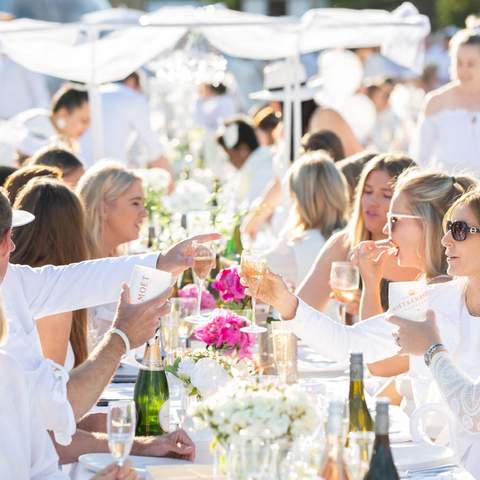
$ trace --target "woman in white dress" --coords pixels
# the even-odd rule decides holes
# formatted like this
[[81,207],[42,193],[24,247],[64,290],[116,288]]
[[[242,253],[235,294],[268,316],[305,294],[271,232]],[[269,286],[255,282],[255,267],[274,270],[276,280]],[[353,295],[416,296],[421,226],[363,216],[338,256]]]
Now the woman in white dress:
[[267,261],[272,271],[282,275],[292,286],[298,286],[310,269],[316,257],[328,238],[336,231],[344,227],[346,221],[345,214],[347,210],[347,186],[342,174],[336,168],[330,157],[324,151],[317,151],[305,155],[292,165],[287,178],[288,187],[292,200],[292,207],[290,213],[290,221],[280,239],[267,255]]
[[[127,243],[138,239],[142,224],[147,215],[144,204],[145,200],[142,179],[131,170],[116,162],[100,162],[88,170],[79,183],[76,191],[84,207],[86,230],[89,254],[93,258],[115,257],[122,253],[122,249]],[[100,305],[88,310],[88,320],[91,340],[95,345],[110,327],[115,314],[116,304]]]
[[[446,210],[445,205],[453,205],[464,190],[457,180],[444,174],[418,171],[407,173],[404,180],[400,179],[392,200],[389,218],[390,246],[396,247],[396,258],[399,264],[423,271],[429,280],[446,271],[447,263],[441,243],[442,235],[442,220]],[[295,334],[322,354],[336,360],[345,361],[351,351],[363,351],[366,362],[370,363],[391,357],[398,353],[398,347],[393,338],[394,326],[386,320],[388,314],[381,314],[361,322],[351,327],[342,325],[310,307],[290,292],[279,276],[269,273],[260,287],[257,297],[276,308]],[[464,277],[449,282],[431,285],[428,290],[428,301],[436,315],[440,332],[448,350],[452,352],[466,373],[476,377],[480,376],[480,365],[478,361],[478,345],[480,341],[480,322],[470,314],[470,298],[478,305],[478,278],[480,274],[478,255],[463,256]],[[434,377],[419,357],[409,357],[409,370],[416,406],[428,401]],[[459,452],[467,468],[480,474],[474,458],[469,456],[469,449],[478,439],[464,435],[463,427],[458,423],[456,433]],[[460,254],[450,246],[448,233],[443,240],[450,257],[449,264],[455,263]],[[451,217],[455,220],[465,220],[469,226],[480,230],[478,219]],[[379,246],[375,254],[388,249],[388,246]],[[472,241],[478,242],[480,238],[472,234]],[[371,260],[371,268],[375,269],[375,262]],[[459,215],[466,212],[454,212]]]
[[413,158],[422,166],[432,166],[446,170],[453,175],[457,172],[464,171],[480,176],[480,31],[466,29],[459,32],[453,36],[450,42],[450,55],[452,59],[452,81],[446,85],[428,94],[419,121],[416,134],[412,144],[411,153]]

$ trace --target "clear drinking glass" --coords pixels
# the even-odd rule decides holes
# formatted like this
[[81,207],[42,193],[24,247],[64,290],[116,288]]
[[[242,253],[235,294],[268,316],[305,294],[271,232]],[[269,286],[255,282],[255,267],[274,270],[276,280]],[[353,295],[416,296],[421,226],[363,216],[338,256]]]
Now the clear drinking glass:
[[241,467],[242,477],[248,480],[263,480],[267,474],[270,466],[270,452],[269,443],[256,435],[250,435],[244,430],[240,432],[240,437],[238,446],[239,450],[239,463]]
[[241,257],[241,264],[240,264],[242,276],[246,282],[250,291],[252,300],[252,317],[250,326],[244,327],[240,330],[243,332],[252,333],[261,333],[267,331],[266,328],[256,325],[256,317],[255,313],[256,305],[256,297],[258,290],[266,270],[267,264],[265,257],[258,252],[243,250]]
[[214,250],[208,245],[204,243],[199,243],[194,241],[192,246],[193,250],[194,261],[192,269],[194,280],[198,293],[196,310],[195,314],[189,317],[189,322],[196,324],[202,324],[206,322],[206,317],[201,315],[201,305],[202,293],[205,281],[208,277],[215,264],[216,256]]
[[121,467],[129,454],[132,446],[135,434],[135,424],[136,418],[135,403],[130,400],[109,402],[108,408],[107,429],[109,449],[115,462]]
[[161,322],[161,330],[163,345],[163,347],[166,353],[166,359],[168,364],[172,364],[175,359],[179,345],[179,327],[177,318],[175,314],[171,313],[169,315],[162,317]]
[[171,314],[176,320],[178,327],[178,334],[180,341],[180,347],[184,350],[189,347],[189,340],[192,333],[193,327],[192,323],[186,320],[186,319],[194,313],[197,302],[195,298],[187,297],[170,298],[171,308]]
[[[348,301],[352,301],[355,299],[356,293],[359,287],[360,276],[359,269],[349,262],[340,262],[332,262],[330,277],[330,287],[336,298],[344,298]],[[344,307],[341,310],[341,314],[343,322],[349,324],[353,322],[347,320],[347,314]]]
[[295,335],[284,327],[283,328],[282,322],[275,322],[281,324],[273,326],[272,327],[273,358],[279,377],[281,383],[294,383],[297,378],[297,344]]
[[375,433],[370,431],[358,431],[349,433],[349,447],[345,449],[344,454],[345,461],[349,469],[352,479],[353,480],[362,480],[369,469],[370,461],[375,437]]

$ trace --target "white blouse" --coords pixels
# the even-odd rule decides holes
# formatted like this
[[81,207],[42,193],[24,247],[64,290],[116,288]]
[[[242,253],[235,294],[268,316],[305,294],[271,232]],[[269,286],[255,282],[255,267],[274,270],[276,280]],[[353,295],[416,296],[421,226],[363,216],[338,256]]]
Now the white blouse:
[[267,253],[267,262],[272,271],[283,276],[287,281],[295,286],[299,285],[309,272],[326,240],[318,229],[310,229],[305,231],[301,238],[294,241],[284,237],[280,239],[271,251]]
[[31,389],[20,365],[4,351],[0,350],[0,475],[2,479],[29,480],[53,480],[68,479],[68,476],[59,470],[58,457],[48,434],[43,425],[42,418],[42,413],[38,408],[35,391]]
[[442,169],[451,174],[457,174],[463,172],[470,173],[480,178],[480,111],[471,111],[463,109],[446,109],[428,116],[420,116],[416,133],[411,146],[411,156],[419,165]]
[[[343,361],[347,358],[350,352],[363,352],[366,363],[372,363],[395,355],[399,350],[391,335],[396,327],[386,320],[387,313],[376,316],[351,326],[338,323],[299,300],[299,305],[294,320],[286,322],[287,326],[306,343],[323,355],[334,360]],[[480,377],[479,353],[480,349],[480,318],[469,315],[464,300],[465,279],[458,279],[442,284],[429,285],[428,296],[429,307],[435,311],[437,323],[443,342],[459,367],[468,375],[474,378]],[[462,397],[458,398],[459,378],[446,379],[451,373],[451,369],[447,368],[441,374],[439,365],[432,371],[441,377],[441,384],[449,383],[446,392],[451,392],[450,401],[460,402],[453,412],[458,411],[455,435],[456,444],[463,464],[471,471],[476,470],[480,478],[479,468],[474,465],[480,454],[480,435],[467,431],[472,422],[479,421],[477,414],[480,410],[480,389],[467,387]],[[422,357],[410,356],[410,374],[415,402],[417,406],[427,403],[438,393],[432,372],[425,364]],[[464,422],[468,425],[466,430]]]
[[48,266],[37,268],[10,264],[2,286],[3,306],[8,323],[9,333],[4,350],[22,365],[35,394],[35,402],[41,412],[41,417],[45,429],[53,431],[58,442],[67,445],[76,429],[75,418],[67,397],[68,374],[64,368],[43,357],[37,330],[35,326],[35,319],[59,313],[81,309],[118,300],[122,283],[129,281],[133,268],[137,264],[154,268],[158,257],[157,253],[152,254],[103,259],[83,262],[60,267]]

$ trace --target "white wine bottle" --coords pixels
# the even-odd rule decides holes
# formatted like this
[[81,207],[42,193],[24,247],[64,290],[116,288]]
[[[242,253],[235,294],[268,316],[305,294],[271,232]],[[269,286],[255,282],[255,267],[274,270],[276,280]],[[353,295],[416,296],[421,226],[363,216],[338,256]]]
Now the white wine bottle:
[[324,453],[320,468],[320,478],[327,480],[352,480],[348,468],[345,463],[343,452],[343,428],[344,402],[338,401],[333,401],[329,403],[327,426],[327,439]]
[[157,335],[147,343],[145,350],[143,361],[138,374],[134,391],[134,398],[137,416],[136,429],[136,435],[141,436],[154,436],[163,434],[168,432],[169,422],[169,392],[163,359],[162,360],[159,331]]
[[399,476],[393,460],[389,439],[389,403],[388,399],[378,399],[376,406],[375,432],[376,434],[370,466],[369,470],[363,480],[399,480]]
[[365,400],[363,378],[364,374],[363,369],[363,353],[352,353],[350,357],[350,386],[348,407],[349,413],[349,432],[362,431],[374,431],[374,424],[367,406]]

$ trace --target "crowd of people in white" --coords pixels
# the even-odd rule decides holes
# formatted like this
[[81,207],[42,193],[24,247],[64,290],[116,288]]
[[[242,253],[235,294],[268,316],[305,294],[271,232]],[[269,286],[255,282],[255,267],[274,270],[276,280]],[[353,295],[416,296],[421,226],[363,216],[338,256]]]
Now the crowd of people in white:
[[[478,347],[480,343],[480,262],[478,252],[480,234],[480,30],[471,27],[457,32],[450,40],[451,81],[439,87],[425,78],[406,81],[384,77],[366,78],[361,88],[376,109],[376,123],[367,138],[357,138],[355,125],[334,109],[314,102],[315,91],[305,86],[301,90],[302,152],[295,152],[283,133],[282,66],[272,68],[279,84],[264,91],[267,102],[241,117],[223,84],[202,85],[194,119],[217,144],[225,189],[234,205],[248,207],[242,226],[243,236],[254,243],[268,232],[277,239],[267,254],[269,269],[259,289],[258,299],[274,307],[298,337],[328,358],[345,361],[350,351],[362,351],[372,375],[395,378],[409,375],[414,396],[406,400],[420,406],[430,400],[433,390],[445,400],[456,420],[455,445],[465,467],[480,479],[478,462],[480,418]],[[0,285],[2,309],[0,316],[0,477],[14,479],[48,479],[69,477],[59,466],[74,462],[85,452],[108,452],[104,415],[89,413],[115,372],[126,349],[140,346],[154,334],[161,316],[169,310],[168,293],[142,304],[130,303],[127,283],[135,264],[158,268],[177,276],[192,264],[192,242],[219,239],[215,232],[183,240],[166,251],[122,257],[122,247],[138,238],[146,216],[143,180],[131,166],[162,168],[170,172],[174,189],[175,171],[149,121],[148,97],[141,92],[139,75],[133,73],[121,82],[101,87],[105,156],[115,160],[92,165],[89,98],[79,85],[65,84],[53,96],[50,108],[46,110],[43,90],[31,87],[37,100],[24,112],[0,102],[2,115],[9,125],[23,126],[7,159],[0,158],[0,173]],[[423,278],[428,280],[429,315],[425,323],[414,322],[388,315],[388,283]],[[359,321],[351,327],[337,321],[328,280],[332,261],[350,260],[359,266],[363,286],[354,299],[340,299]],[[132,454],[194,458],[196,448],[186,433],[179,430],[161,437],[135,438]],[[396,89],[426,92],[415,130],[394,112],[390,100]],[[128,165],[128,136],[134,129],[148,154],[142,165]],[[96,479],[137,478],[129,463],[120,468],[114,464],[96,475]],[[374,48],[355,51],[367,70],[367,59],[378,55]],[[398,392],[392,391],[391,398],[401,402]],[[4,58],[0,76],[10,63]],[[5,86],[15,82],[6,74]],[[425,365],[423,354],[432,353]]]

